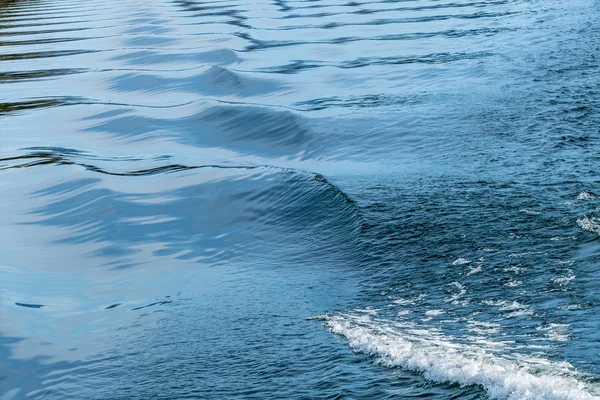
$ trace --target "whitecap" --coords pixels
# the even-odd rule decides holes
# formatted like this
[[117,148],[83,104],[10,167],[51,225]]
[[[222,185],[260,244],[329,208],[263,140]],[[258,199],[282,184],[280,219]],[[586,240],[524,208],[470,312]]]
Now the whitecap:
[[452,265],[455,266],[465,265],[470,263],[471,261],[467,259],[463,258],[459,258],[454,261],[453,261]]
[[454,343],[452,339],[435,330],[410,329],[392,321],[358,319],[350,314],[324,316],[325,325],[332,332],[344,337],[354,351],[374,357],[377,363],[387,367],[398,367],[422,373],[425,378],[435,382],[455,382],[461,385],[480,385],[491,399],[526,400],[548,400],[552,399],[569,400],[600,399],[597,387],[587,382],[584,376],[566,362],[559,363],[541,358],[535,358],[523,355],[511,356],[493,354],[487,347]]
[[600,225],[597,220],[596,218],[585,216],[577,220],[577,224],[579,225],[581,229],[598,234],[600,234]]
[[597,196],[595,194],[588,192],[582,192],[578,195],[577,200],[591,200],[596,199]]

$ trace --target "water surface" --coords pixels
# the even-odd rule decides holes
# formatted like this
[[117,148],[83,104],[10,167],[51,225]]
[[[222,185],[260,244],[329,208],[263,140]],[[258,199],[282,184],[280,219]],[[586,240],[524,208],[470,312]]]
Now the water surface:
[[0,399],[314,399],[454,398],[471,399],[600,399],[600,289],[599,88],[599,4],[595,1],[487,0],[314,1],[133,1],[12,0],[0,5],[0,273]]

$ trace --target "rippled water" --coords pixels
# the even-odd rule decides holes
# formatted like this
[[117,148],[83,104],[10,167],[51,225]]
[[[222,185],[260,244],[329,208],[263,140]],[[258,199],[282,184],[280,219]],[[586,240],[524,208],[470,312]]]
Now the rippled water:
[[599,2],[592,0],[402,0],[144,1],[0,0],[0,301],[0,399],[222,399],[340,399],[427,398],[442,399],[600,399],[600,172]]

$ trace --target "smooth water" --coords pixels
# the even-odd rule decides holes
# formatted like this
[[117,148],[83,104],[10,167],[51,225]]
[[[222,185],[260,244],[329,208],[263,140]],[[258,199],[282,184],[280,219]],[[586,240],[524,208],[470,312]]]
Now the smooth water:
[[388,0],[384,1],[308,0],[128,1],[8,0],[0,8],[0,399],[405,399],[598,399],[600,395],[600,5],[597,0]]

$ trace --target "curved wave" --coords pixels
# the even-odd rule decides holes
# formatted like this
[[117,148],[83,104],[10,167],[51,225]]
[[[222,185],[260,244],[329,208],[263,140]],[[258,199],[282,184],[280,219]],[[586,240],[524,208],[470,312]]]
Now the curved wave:
[[494,355],[493,350],[480,347],[456,344],[439,332],[421,329],[417,326],[401,326],[390,321],[373,319],[364,315],[341,314],[343,315],[328,315],[314,318],[324,320],[326,325],[332,332],[345,338],[353,350],[374,357],[376,362],[387,367],[408,369],[423,374],[425,378],[437,382],[453,382],[464,386],[475,385],[483,387],[490,399],[529,400],[567,399],[580,400],[600,399],[600,387],[589,378],[573,369],[567,362],[557,363],[541,358],[530,357],[513,354],[500,356]]

